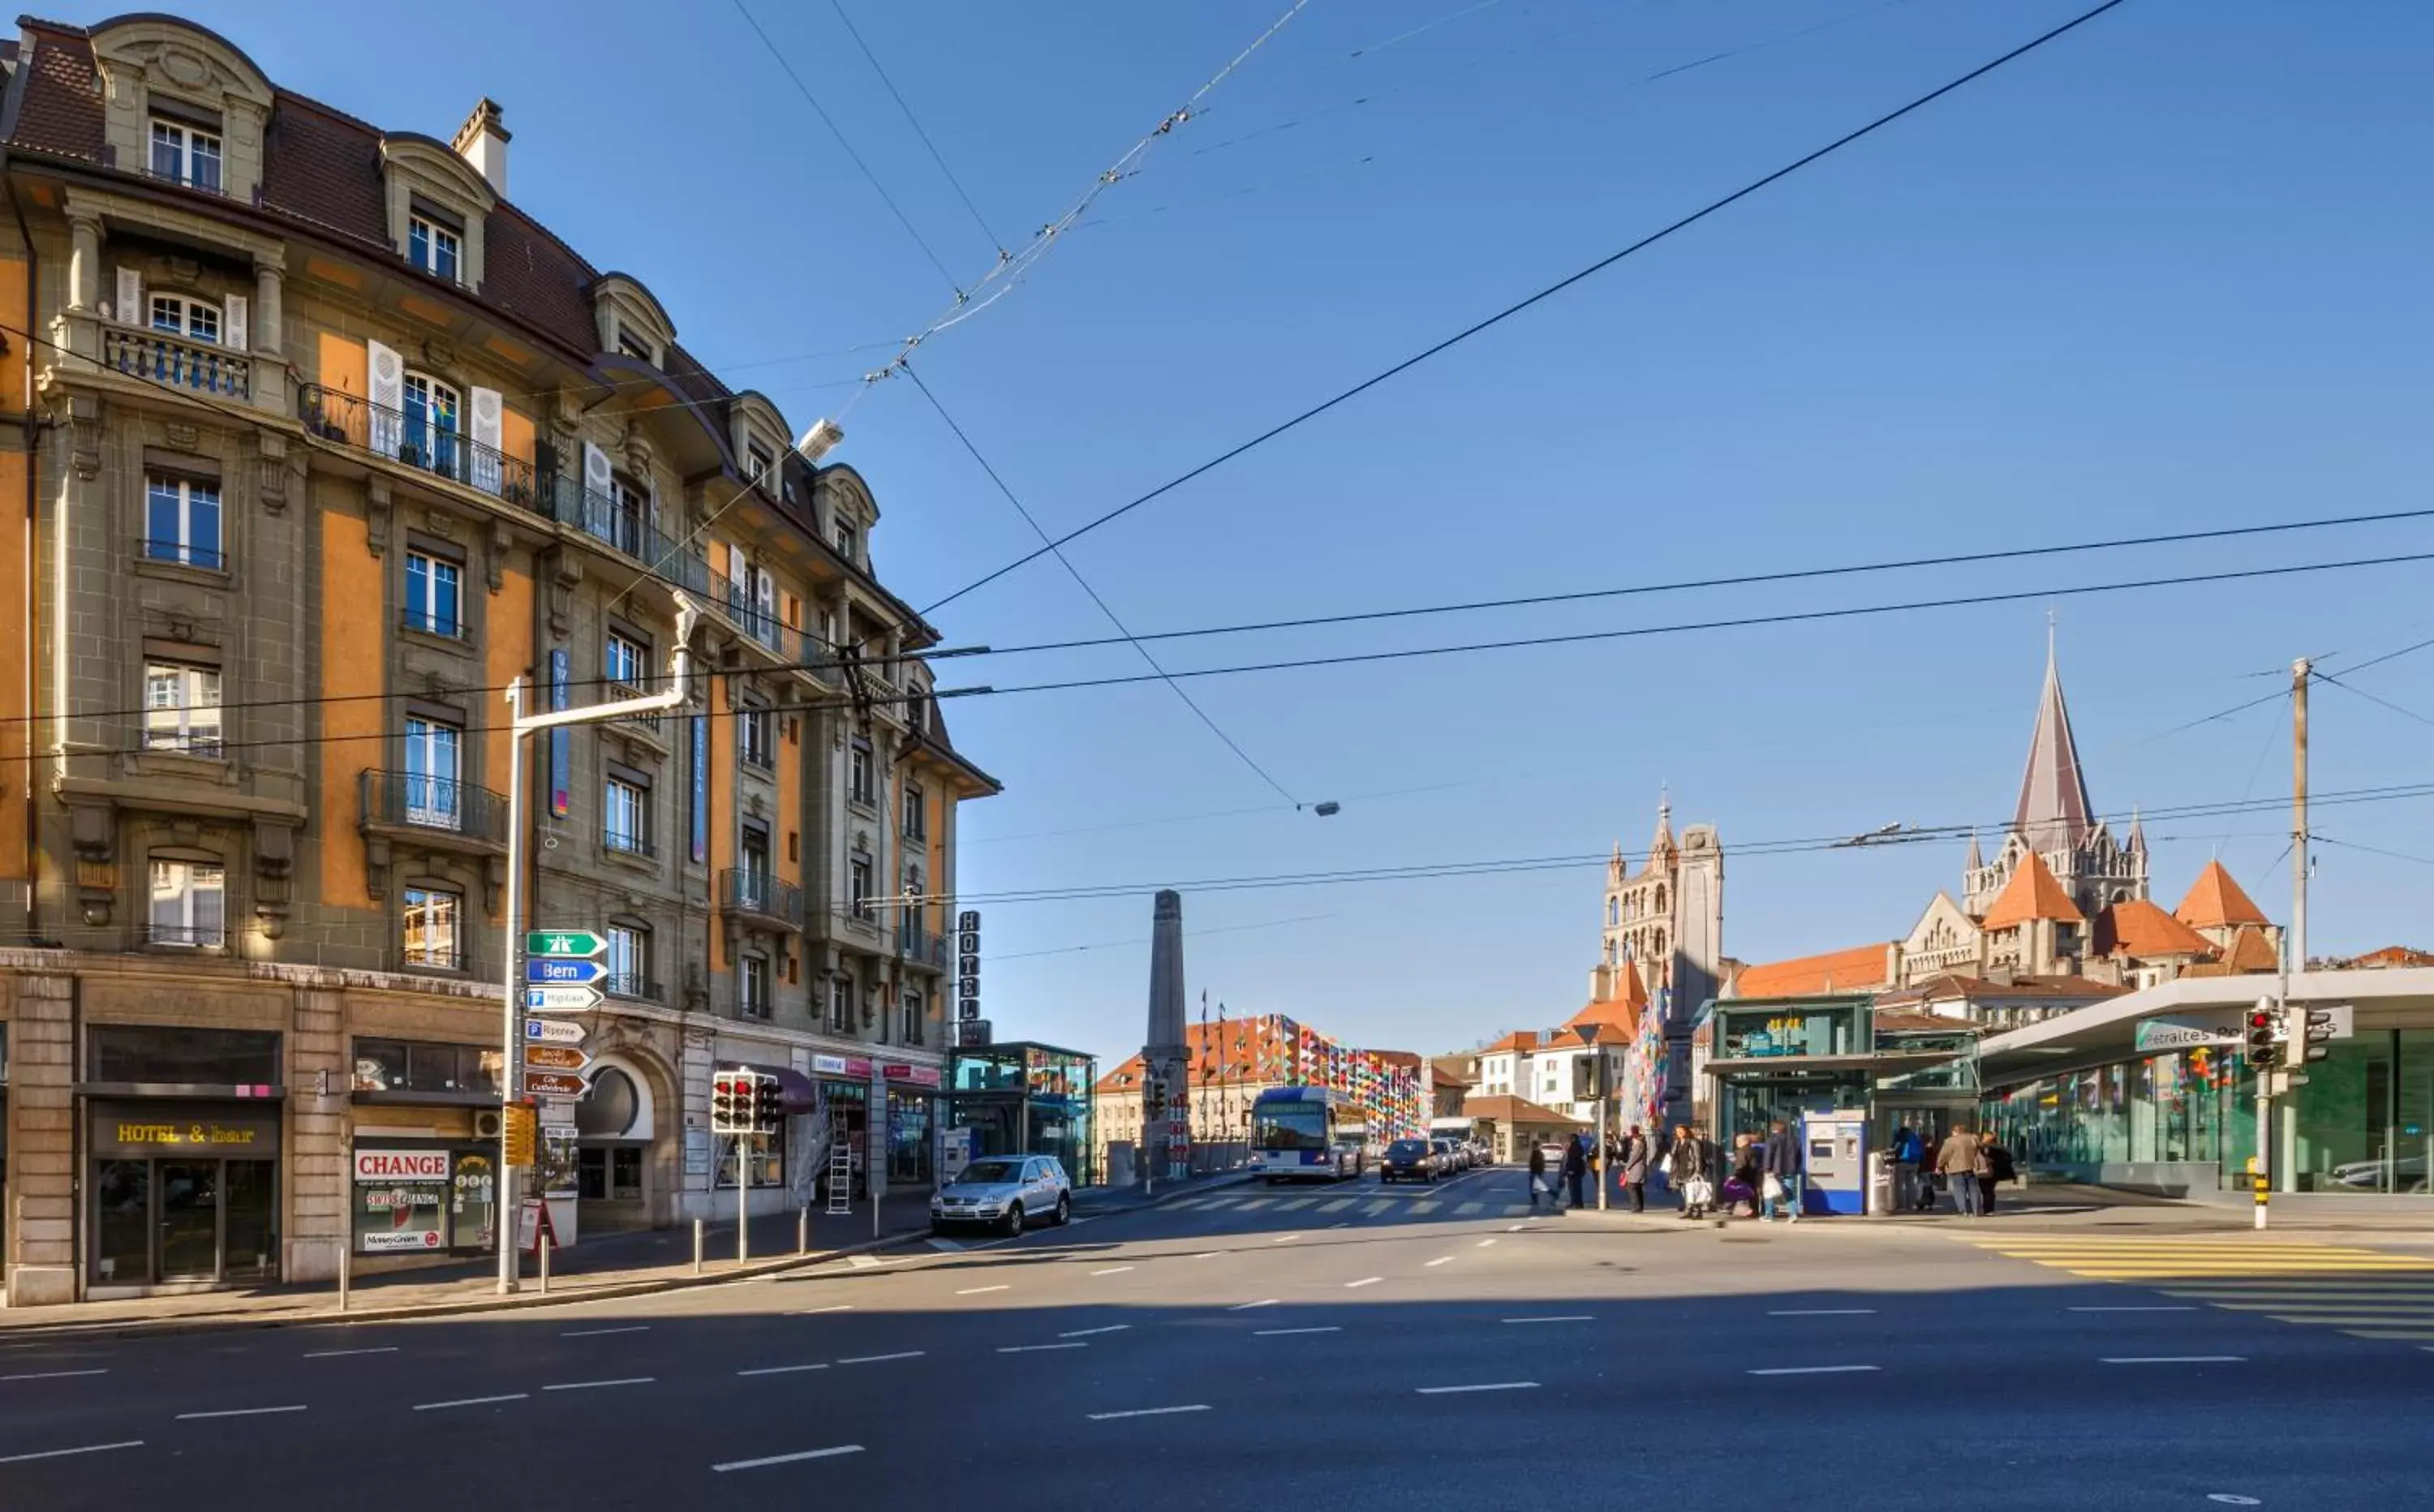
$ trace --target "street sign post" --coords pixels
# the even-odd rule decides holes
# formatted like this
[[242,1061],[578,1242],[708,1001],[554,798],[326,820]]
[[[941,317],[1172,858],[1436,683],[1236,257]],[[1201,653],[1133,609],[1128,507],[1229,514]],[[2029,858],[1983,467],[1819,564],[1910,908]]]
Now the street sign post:
[[591,1059],[580,1048],[563,1045],[531,1044],[524,1049],[524,1062],[527,1067],[552,1071],[580,1073]]
[[604,1000],[599,989],[590,986],[551,986],[547,987],[528,987],[525,991],[524,1006],[527,1011],[541,1012],[584,1011],[599,1008]]
[[605,955],[608,943],[602,935],[587,930],[536,930],[524,935],[526,955],[533,957],[562,959],[589,959]]
[[581,1045],[586,1036],[580,1026],[563,1021],[527,1018],[524,1025],[524,1038],[528,1045],[537,1044],[570,1045]]
[[527,1070],[524,1079],[526,1090],[536,1096],[579,1097],[587,1089],[587,1083],[581,1076],[557,1071],[539,1071]]

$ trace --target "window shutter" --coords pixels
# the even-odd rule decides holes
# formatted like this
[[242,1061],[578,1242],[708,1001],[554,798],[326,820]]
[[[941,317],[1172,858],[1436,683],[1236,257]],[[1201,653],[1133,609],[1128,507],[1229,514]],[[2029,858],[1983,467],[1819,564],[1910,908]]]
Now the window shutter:
[[774,579],[766,570],[755,569],[755,602],[758,614],[758,638],[774,647],[779,638],[776,627]]
[[470,390],[471,456],[471,479],[475,485],[495,495],[502,491],[503,399],[499,391],[475,386]]
[[727,595],[729,608],[740,607],[747,591],[747,568],[743,548],[729,542],[727,547]]
[[125,324],[141,326],[148,323],[143,306],[143,293],[140,274],[133,268],[122,266],[116,269],[116,307],[113,313],[114,318]]
[[613,471],[608,453],[602,449],[588,441],[583,444],[584,486],[602,500],[613,498],[614,490]]
[[398,353],[379,342],[366,341],[369,399],[371,405],[369,432],[371,450],[390,457],[399,454],[403,442],[403,365]]
[[229,295],[224,299],[223,330],[224,345],[233,351],[244,351],[249,348],[248,325],[249,302],[244,296]]

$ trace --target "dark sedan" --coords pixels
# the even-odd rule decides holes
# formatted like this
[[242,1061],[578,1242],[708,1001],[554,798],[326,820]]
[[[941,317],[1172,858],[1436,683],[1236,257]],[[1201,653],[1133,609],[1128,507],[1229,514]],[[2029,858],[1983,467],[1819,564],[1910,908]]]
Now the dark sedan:
[[1396,1140],[1389,1145],[1379,1164],[1379,1175],[1381,1182],[1408,1180],[1433,1181],[1440,1173],[1440,1160],[1428,1141],[1411,1138]]

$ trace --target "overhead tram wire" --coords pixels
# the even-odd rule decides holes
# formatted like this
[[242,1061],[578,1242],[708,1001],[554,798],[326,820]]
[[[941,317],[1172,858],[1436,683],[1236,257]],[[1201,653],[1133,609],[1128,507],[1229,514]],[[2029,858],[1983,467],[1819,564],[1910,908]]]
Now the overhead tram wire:
[[840,0],[830,0],[831,6],[865,59],[886,90],[985,237],[1002,256],[1005,254],[1003,240],[992,229],[916,115],[858,29]]
[[963,288],[832,119],[793,65],[741,0],[732,0],[735,9],[742,15],[772,59],[776,61],[901,227],[949,285],[961,297]]
[[2125,2],[2103,0],[2098,5],[1857,128],[1477,321],[1087,522],[921,608],[924,616],[1154,501],[1338,407],[1416,366],[1864,138],[2083,25]]
[[2434,726],[2434,720],[2376,694],[2352,686],[2332,674],[2310,669],[2310,679],[2330,685],[2421,724]]
[[[1191,713],[1248,769],[1288,804],[1298,810],[1304,804],[1226,731],[1141,642],[1061,550],[1055,551],[1056,559],[1105,617]],[[906,362],[901,369],[980,467],[1035,534],[1045,542],[1050,535],[914,368]]]

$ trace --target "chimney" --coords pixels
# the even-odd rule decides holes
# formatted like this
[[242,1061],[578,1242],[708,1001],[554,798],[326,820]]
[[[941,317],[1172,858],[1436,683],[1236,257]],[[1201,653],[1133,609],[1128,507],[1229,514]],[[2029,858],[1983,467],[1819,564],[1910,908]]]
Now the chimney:
[[497,102],[486,96],[479,101],[454,136],[451,146],[482,176],[496,195],[504,199],[507,195],[506,179],[508,133],[503,124],[503,110]]

